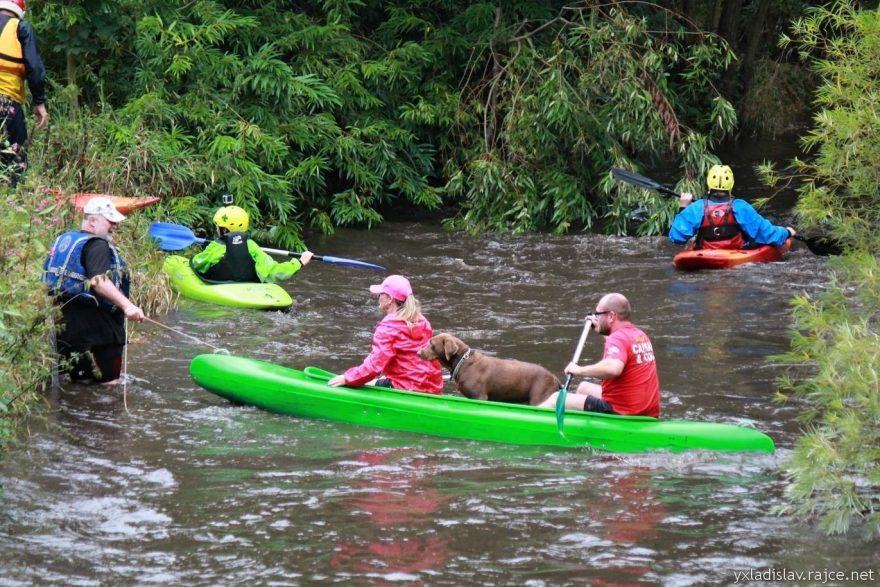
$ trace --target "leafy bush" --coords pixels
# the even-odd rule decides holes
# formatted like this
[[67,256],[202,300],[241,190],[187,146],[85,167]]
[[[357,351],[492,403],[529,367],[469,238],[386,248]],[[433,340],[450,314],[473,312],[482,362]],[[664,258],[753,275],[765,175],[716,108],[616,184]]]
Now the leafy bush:
[[[670,155],[682,163],[689,179],[704,174],[713,144],[735,126],[734,108],[713,89],[733,55],[720,38],[693,30],[679,15],[649,3],[573,7],[564,2],[536,3],[526,0],[503,3],[426,0],[418,2],[226,2],[215,0],[189,2],[113,0],[109,3],[78,1],[40,5],[38,27],[54,67],[66,67],[68,78],[90,82],[66,87],[66,99],[52,102],[60,122],[41,153],[46,173],[77,188],[191,199],[185,209],[206,225],[220,193],[229,191],[255,217],[253,225],[284,247],[300,246],[303,226],[330,232],[338,225],[377,226],[384,210],[412,206],[434,210],[445,204],[461,209],[451,226],[473,230],[566,230],[603,223],[612,232],[625,232],[633,204],[645,200],[645,193],[612,183],[607,174],[612,163],[635,167]],[[643,228],[658,233],[671,205],[652,197],[647,200],[658,215]],[[73,35],[78,26],[92,35]]]
[[16,424],[22,415],[30,411],[48,382],[53,363],[50,347],[51,318],[54,309],[39,280],[48,242],[61,221],[59,214],[61,206],[46,189],[22,189],[13,195],[3,195],[5,211],[0,217],[0,446],[10,441]]
[[814,10],[794,27],[793,38],[784,41],[795,44],[812,65],[821,82],[815,98],[820,109],[803,144],[816,152],[811,161],[795,161],[795,172],[804,179],[797,208],[803,226],[827,229],[851,253],[832,262],[833,280],[827,291],[817,298],[802,296],[795,300],[794,315],[796,328],[790,353],[782,358],[798,366],[813,365],[816,373],[806,381],[784,380],[781,386],[803,400],[807,406],[802,419],[808,427],[785,467],[793,482],[786,492],[791,505],[783,510],[820,518],[821,526],[830,533],[844,533],[856,522],[862,522],[867,537],[880,537],[880,325],[880,270],[877,257],[880,241],[876,228],[880,217],[880,121],[876,114],[880,106],[880,42],[880,11],[857,9],[854,2],[846,1]]

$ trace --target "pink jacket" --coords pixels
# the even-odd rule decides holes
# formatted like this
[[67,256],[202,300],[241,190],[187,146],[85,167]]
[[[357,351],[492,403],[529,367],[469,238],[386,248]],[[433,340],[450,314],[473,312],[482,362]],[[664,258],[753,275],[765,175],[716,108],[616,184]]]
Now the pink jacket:
[[361,365],[349,369],[344,373],[346,385],[354,387],[362,385],[380,375],[389,378],[395,388],[437,394],[442,394],[443,384],[441,365],[436,361],[425,361],[418,356],[418,351],[427,345],[433,334],[431,324],[422,316],[410,329],[405,321],[397,319],[395,314],[388,314],[378,323],[372,339],[372,349]]

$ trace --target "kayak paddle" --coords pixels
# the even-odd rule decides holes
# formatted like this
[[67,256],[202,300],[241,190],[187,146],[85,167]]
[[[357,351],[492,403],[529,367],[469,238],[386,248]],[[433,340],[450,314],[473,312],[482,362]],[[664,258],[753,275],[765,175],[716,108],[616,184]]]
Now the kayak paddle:
[[[206,239],[198,237],[187,227],[173,223],[159,222],[153,222],[149,228],[149,235],[159,241],[160,249],[168,251],[178,251],[195,244],[206,243]],[[360,268],[384,271],[385,267],[375,264],[357,260],[330,256],[313,255],[313,259],[327,263]],[[299,252],[261,247],[263,251],[271,254],[299,258],[303,254]]]
[[[680,197],[680,194],[668,186],[630,171],[616,167],[612,169],[612,174],[617,180],[646,189],[652,189],[664,194],[676,197]],[[841,247],[832,240],[827,237],[805,237],[795,234],[794,239],[804,243],[811,252],[818,256],[841,255],[842,251]]]
[[[565,382],[558,394],[555,408],[557,423],[557,427],[560,435],[564,437],[563,429],[563,425],[565,410],[566,395],[572,379],[572,374],[568,373]],[[589,332],[592,327],[592,322],[588,317],[585,321],[585,325],[573,357],[572,362],[577,363],[580,359]]]

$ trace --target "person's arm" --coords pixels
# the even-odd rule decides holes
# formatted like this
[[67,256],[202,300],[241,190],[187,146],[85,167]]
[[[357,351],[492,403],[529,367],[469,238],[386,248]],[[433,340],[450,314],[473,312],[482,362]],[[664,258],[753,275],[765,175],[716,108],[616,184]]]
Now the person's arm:
[[753,243],[760,244],[766,244],[774,246],[782,246],[788,238],[794,234],[795,230],[773,224],[761,215],[747,202],[741,199],[735,199],[733,209],[736,220],[742,230]]
[[598,378],[603,380],[617,378],[623,371],[624,367],[624,363],[618,359],[613,359],[607,358],[591,365],[579,366],[573,362],[566,366],[565,373],[570,373],[577,376]]
[[383,370],[396,354],[393,344],[394,335],[380,323],[373,336],[372,349],[370,353],[364,360],[361,365],[349,369],[342,375],[338,375],[327,383],[332,386],[344,385],[352,387],[360,386],[381,374]]
[[137,321],[143,321],[145,317],[144,312],[127,298],[123,292],[119,290],[109,277],[111,252],[108,242],[97,238],[89,241],[85,246],[82,253],[83,266],[91,288],[94,292],[101,296],[123,311],[127,318]]
[[212,240],[204,250],[192,257],[191,261],[191,265],[195,270],[201,274],[205,274],[208,270],[219,262],[225,254],[225,245]]
[[91,278],[89,283],[91,288],[97,293],[109,301],[122,310],[128,319],[140,322],[146,318],[143,310],[129,300],[115,285],[110,278],[103,274]]
[[[297,259],[291,259],[290,261],[280,262],[275,261],[271,256],[261,249],[255,241],[248,239],[247,245],[249,252],[255,263],[255,269],[261,282],[268,283],[276,283],[290,278],[302,268],[307,262],[305,252],[303,256],[303,262]],[[308,254],[309,261],[312,254]]]
[[[669,238],[672,243],[681,245],[686,243],[694,236],[702,222],[703,212],[703,201],[699,200],[688,205],[685,209],[680,209],[674,218],[669,231]],[[682,194],[683,197],[691,194]]]
[[46,108],[45,79],[45,68],[39,54],[36,34],[30,24],[23,20],[19,22],[18,37],[21,44],[25,69],[25,75],[31,95],[31,100],[34,106],[34,113],[36,117],[36,128],[41,129],[45,127],[48,121],[48,112]]

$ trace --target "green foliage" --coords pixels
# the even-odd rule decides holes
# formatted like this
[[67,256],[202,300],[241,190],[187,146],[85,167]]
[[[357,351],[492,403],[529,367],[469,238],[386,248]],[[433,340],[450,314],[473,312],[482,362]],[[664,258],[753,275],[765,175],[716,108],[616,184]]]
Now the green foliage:
[[[644,201],[644,194],[608,181],[608,167],[672,156],[682,162],[689,177],[703,168],[714,143],[736,126],[734,110],[713,88],[733,56],[721,40],[691,29],[673,13],[652,4],[616,4],[587,8],[559,2],[410,2],[172,1],[79,0],[67,3],[37,3],[32,11],[51,68],[74,67],[85,84],[65,88],[67,100],[53,103],[53,135],[34,148],[45,173],[80,189],[191,199],[183,208],[206,225],[218,195],[229,190],[254,217],[254,227],[283,246],[299,246],[303,227],[329,232],[341,224],[378,225],[386,211],[409,206],[431,209],[454,203],[462,210],[450,225],[471,230],[564,230],[603,222],[613,232],[625,232],[633,204]],[[659,233],[668,202],[657,203],[655,219],[642,228]]]
[[821,82],[815,98],[819,111],[803,144],[816,152],[811,161],[794,161],[795,176],[803,181],[797,208],[803,226],[822,228],[837,239],[851,253],[832,262],[833,280],[827,291],[815,299],[803,296],[795,299],[794,314],[796,328],[790,353],[783,358],[794,365],[814,364],[816,373],[806,381],[783,380],[783,386],[801,398],[808,405],[802,419],[810,425],[785,468],[793,481],[786,494],[792,502],[786,511],[820,517],[822,527],[830,533],[847,532],[856,520],[862,522],[867,537],[880,537],[880,339],[877,329],[880,318],[880,268],[877,257],[880,241],[876,229],[880,207],[880,193],[876,190],[880,176],[880,120],[876,115],[880,102],[880,15],[877,10],[858,11],[853,2],[839,2],[830,7],[818,8],[796,23],[792,39],[784,39],[811,61]]
[[49,378],[52,366],[52,359],[49,344],[50,318],[53,308],[39,280],[48,240],[59,223],[59,206],[44,189],[22,189],[13,195],[4,195],[5,214],[0,215],[0,447],[11,441],[15,426],[21,416],[31,410]]
[[[638,168],[637,161],[652,162],[663,156],[677,158],[689,167],[691,175],[711,163],[709,153],[715,141],[733,129],[737,120],[732,106],[714,90],[714,82],[733,57],[721,39],[691,30],[676,15],[655,5],[636,6],[633,13],[616,4],[585,8],[561,7],[559,18],[524,23],[514,7],[505,7],[499,23],[479,39],[465,79],[472,80],[462,98],[463,114],[469,125],[459,136],[463,148],[456,158],[457,167],[447,188],[464,199],[463,214],[452,222],[452,226],[474,230],[490,229],[520,231],[540,229],[564,232],[576,225],[590,227],[602,216],[609,232],[625,233],[632,208],[646,202],[644,192],[608,181],[610,166]],[[642,229],[657,234],[668,219],[667,203],[650,198],[655,215]]]
[[792,504],[781,511],[820,517],[820,526],[829,533],[845,533],[856,519],[863,522],[866,536],[880,537],[880,372],[880,339],[876,329],[880,312],[880,268],[874,255],[863,253],[853,255],[835,264],[836,282],[816,300],[803,295],[794,301],[794,316],[798,331],[793,334],[792,351],[781,358],[798,366],[806,362],[816,365],[815,375],[803,382],[783,381],[783,386],[805,400],[807,407],[801,418],[808,428],[785,467],[793,482],[785,491]]

